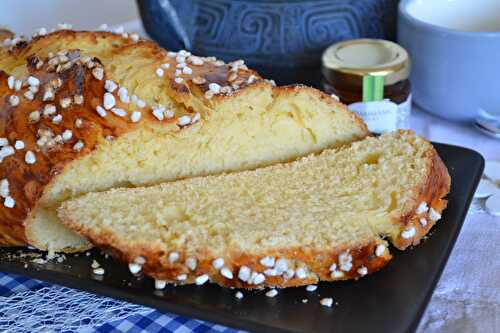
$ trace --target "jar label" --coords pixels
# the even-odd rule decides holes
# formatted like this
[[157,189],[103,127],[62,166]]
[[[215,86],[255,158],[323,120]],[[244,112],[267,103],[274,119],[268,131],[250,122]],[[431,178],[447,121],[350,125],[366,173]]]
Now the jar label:
[[359,115],[365,122],[371,132],[378,133],[384,133],[394,131],[397,129],[401,129],[409,128],[409,119],[411,111],[411,94],[407,100],[399,105],[387,99],[382,101],[360,102],[353,103],[347,106],[349,109]]
[[412,102],[412,95],[410,94],[405,102],[402,103],[398,105],[399,110],[398,111],[398,123],[397,128],[400,129],[409,129],[410,127],[410,121]]

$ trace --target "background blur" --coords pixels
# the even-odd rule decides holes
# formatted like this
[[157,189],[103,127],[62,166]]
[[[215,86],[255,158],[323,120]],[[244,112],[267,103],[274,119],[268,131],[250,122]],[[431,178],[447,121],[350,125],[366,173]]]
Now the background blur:
[[[57,23],[71,23],[75,29],[88,29],[93,30],[103,23],[110,25],[126,24],[132,22],[136,23],[139,17],[136,2],[133,0],[102,0],[100,1],[90,0],[0,0],[0,25],[5,26],[18,34],[30,35],[37,29],[42,27],[51,28],[55,27]],[[18,5],[22,2],[22,6]]]
[[[187,49],[198,55],[213,56],[229,61],[242,58],[262,75],[276,80],[278,84],[302,83],[319,87],[321,55],[325,48],[339,41],[357,38],[381,38],[395,40],[396,34],[397,0],[272,0],[218,0],[214,1],[198,0],[106,0],[99,1],[53,0],[23,0],[21,7],[18,0],[1,0],[0,5],[0,22],[19,34],[31,34],[40,27],[52,28],[58,23],[71,23],[75,29],[95,29],[104,22],[110,26],[123,25],[126,31],[146,32],[168,50]],[[145,31],[139,20],[142,15]]]

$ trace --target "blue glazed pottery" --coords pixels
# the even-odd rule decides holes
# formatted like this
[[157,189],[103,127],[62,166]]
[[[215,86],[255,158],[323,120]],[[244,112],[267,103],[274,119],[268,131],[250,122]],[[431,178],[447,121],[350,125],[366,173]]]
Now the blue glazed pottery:
[[496,0],[402,0],[399,9],[398,32],[398,41],[409,53],[412,59],[412,72],[411,76],[414,100],[418,105],[429,112],[446,119],[467,122],[471,121],[484,112],[500,116],[500,20],[498,16],[500,12],[500,1]]
[[169,50],[187,49],[198,55],[215,56],[227,61],[243,58],[247,63],[265,76],[276,79],[280,84],[298,82],[318,85],[320,80],[320,61],[323,50],[333,43],[344,40],[364,37],[394,39],[395,35],[397,0],[218,0],[137,0],[145,29],[153,39]]

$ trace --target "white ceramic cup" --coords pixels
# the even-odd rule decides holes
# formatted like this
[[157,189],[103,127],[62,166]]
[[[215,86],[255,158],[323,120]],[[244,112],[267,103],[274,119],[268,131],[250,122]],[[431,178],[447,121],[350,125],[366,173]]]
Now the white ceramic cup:
[[401,0],[399,8],[398,33],[399,43],[407,49],[412,59],[412,72],[411,77],[415,102],[424,109],[443,118],[461,121],[473,121],[481,110],[500,115],[500,0]]

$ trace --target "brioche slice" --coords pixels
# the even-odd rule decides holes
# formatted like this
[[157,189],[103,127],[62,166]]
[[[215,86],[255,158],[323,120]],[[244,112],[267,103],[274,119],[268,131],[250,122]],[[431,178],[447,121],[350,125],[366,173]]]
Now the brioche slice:
[[0,151],[0,246],[29,245],[45,250],[72,252],[87,249],[92,245],[85,239],[65,228],[57,218],[56,211],[62,201],[90,192],[101,191],[116,187],[130,187],[153,184],[190,177],[251,169],[285,161],[364,138],[368,133],[366,126],[359,118],[328,96],[315,89],[301,86],[276,87],[238,61],[227,64],[214,58],[197,57],[186,51],[167,52],[153,42],[142,40],[133,35],[104,32],[80,32],[61,30],[28,41],[12,38],[0,48]]
[[180,284],[202,283],[208,279],[223,286],[257,288],[266,286],[287,287],[315,283],[319,280],[331,281],[361,277],[384,266],[391,258],[385,238],[400,249],[417,244],[439,218],[447,203],[443,198],[450,190],[450,179],[446,168],[430,143],[407,130],[353,143],[350,147],[325,151],[317,156],[310,156],[289,164],[280,164],[256,170],[217,176],[194,178],[147,188],[117,189],[101,193],[92,193],[64,203],[59,210],[59,215],[65,225],[102,247],[109,248],[123,260],[131,263],[142,264],[145,273],[157,279]]

